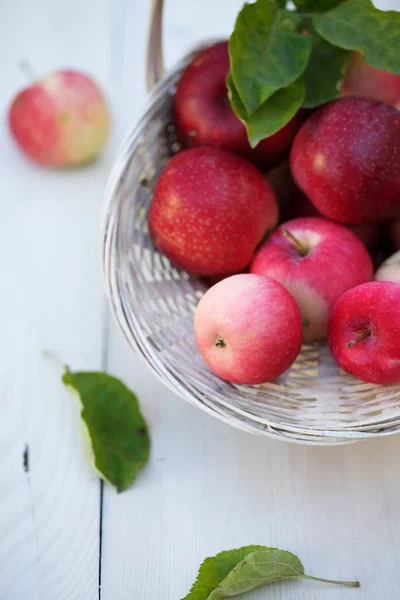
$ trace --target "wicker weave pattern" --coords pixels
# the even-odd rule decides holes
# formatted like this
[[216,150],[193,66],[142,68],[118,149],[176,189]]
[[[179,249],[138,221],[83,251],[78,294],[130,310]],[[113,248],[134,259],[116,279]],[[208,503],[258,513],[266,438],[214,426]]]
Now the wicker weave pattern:
[[109,181],[105,201],[103,263],[107,292],[117,320],[132,347],[139,351],[148,365],[168,386],[184,398],[239,428],[288,440],[318,444],[338,444],[400,432],[400,386],[375,386],[358,381],[340,371],[325,344],[304,345],[301,354],[289,370],[275,382],[257,386],[240,386],[227,383],[212,374],[199,355],[195,342],[193,328],[193,312],[206,287],[202,282],[175,268],[154,247],[148,234],[147,214],[151,198],[151,188],[171,154],[180,149],[170,121],[171,98],[179,75],[192,56],[190,55],[159,83],[150,97],[149,109],[140,122],[128,134]]

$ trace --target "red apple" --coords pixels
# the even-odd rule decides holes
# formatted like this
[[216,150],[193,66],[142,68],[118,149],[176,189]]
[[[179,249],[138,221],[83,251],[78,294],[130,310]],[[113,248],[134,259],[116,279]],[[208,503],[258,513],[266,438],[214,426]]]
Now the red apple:
[[278,208],[274,193],[263,175],[241,157],[217,148],[203,147],[186,150],[173,157],[157,181],[149,214],[150,230],[156,245],[177,266],[193,273],[206,276],[231,274],[243,270],[250,262],[257,245],[276,224],[278,219]]
[[342,89],[342,94],[346,96],[363,96],[382,101],[400,110],[400,76],[392,73],[377,69],[365,63],[363,55],[358,52],[354,52],[351,60],[346,71],[345,77]]
[[260,142],[256,148],[252,149],[249,144],[245,127],[232,110],[227,93],[226,80],[230,66],[228,43],[224,41],[207,48],[197,55],[181,76],[174,99],[173,112],[179,137],[184,146],[210,146],[219,147],[241,155],[261,168],[267,168],[279,162],[289,149],[299,123],[296,116],[278,132]]
[[240,274],[225,279],[208,290],[199,302],[196,312],[194,324],[196,340],[201,354],[212,371],[222,378],[240,384],[260,384],[275,379],[291,366],[301,349],[301,322],[299,310],[294,299],[281,284],[269,278],[248,274]]
[[385,104],[366,98],[342,98],[323,107],[314,113],[301,127],[294,141],[291,151],[291,167],[294,179],[321,213],[330,218],[344,223],[355,224],[389,220],[400,215],[400,112]]
[[328,335],[329,346],[334,357],[341,368],[356,377],[370,383],[381,384],[392,384],[400,382],[400,284],[388,282],[371,282],[359,286],[344,293],[335,304],[329,320]]
[[[369,223],[371,224],[357,225],[347,225],[348,228],[355,233],[360,240],[365,244],[368,249],[374,249],[377,245],[381,237],[382,227],[380,223]],[[299,191],[293,198],[291,214],[292,218],[315,216],[323,217],[322,214],[303,193]]]
[[294,297],[299,306],[303,324],[303,339],[307,342],[326,338],[329,313],[334,303],[345,290],[373,279],[373,268],[372,261],[366,248],[354,234],[345,227],[322,218],[309,217],[291,220],[283,224],[271,234],[257,252],[251,266],[251,272],[273,278],[282,283]]
[[400,219],[397,220],[392,222],[388,224],[388,230],[390,239],[393,245],[396,250],[400,250]]
[[375,281],[388,281],[400,284],[400,250],[399,250],[387,259],[378,269],[375,274]]
[[41,164],[53,167],[68,167],[82,164],[92,160],[100,151],[109,137],[110,121],[109,112],[102,94],[91,78],[77,71],[57,71],[21,91],[12,102],[9,113],[9,122],[10,128],[17,143],[26,154]]

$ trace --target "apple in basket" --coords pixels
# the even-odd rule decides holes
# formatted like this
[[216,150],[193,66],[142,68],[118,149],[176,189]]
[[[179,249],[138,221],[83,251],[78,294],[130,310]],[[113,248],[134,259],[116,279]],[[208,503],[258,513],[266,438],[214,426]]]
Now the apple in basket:
[[228,43],[224,41],[207,48],[197,55],[184,72],[178,84],[173,104],[173,113],[179,139],[184,146],[211,146],[223,148],[238,154],[262,168],[268,168],[277,163],[288,151],[300,123],[299,118],[295,116],[279,131],[259,143],[253,150],[248,141],[245,126],[236,116],[232,110],[228,96],[226,81],[230,66]]
[[365,63],[362,53],[354,52],[351,60],[346,71],[342,91],[343,95],[360,96],[365,96],[382,101],[400,110],[400,76],[389,72],[377,69]]
[[387,259],[378,269],[375,274],[375,281],[385,281],[394,282],[400,284],[400,250],[399,250]]
[[300,309],[303,326],[303,340],[308,341],[318,340],[326,337],[329,314],[334,303],[344,291],[365,282],[373,280],[373,267],[371,258],[366,248],[353,232],[341,225],[319,217],[305,217],[286,222],[273,232],[258,250],[251,265],[251,272],[273,278],[283,284],[296,300]]
[[201,355],[212,371],[222,378],[240,384],[259,384],[273,380],[289,368],[296,358],[301,348],[302,335],[300,314],[295,300],[281,284],[267,277],[249,274],[239,274],[227,278],[210,288],[201,299],[196,310],[194,325],[196,339]]
[[110,121],[109,112],[102,94],[97,86],[90,77],[76,71],[64,70],[49,75],[23,90],[13,100],[9,113],[9,123],[11,131],[18,145],[29,157],[44,165],[54,167],[69,167],[84,164],[96,157],[109,137]]
[[275,227],[278,219],[278,208],[275,196],[270,185],[259,171],[241,157],[221,149],[209,147],[200,147],[183,151],[172,158],[158,179],[149,213],[149,227],[154,242],[175,265],[192,273],[206,276],[229,275],[242,270],[250,263],[255,249],[264,236]]
[[338,300],[335,304],[329,320],[328,333],[328,339],[331,352],[341,368],[354,376],[370,383],[381,384],[392,384],[400,382],[400,285],[396,283],[379,281],[364,284],[347,291]]
[[400,112],[386,104],[367,98],[348,97],[340,99],[327,105],[313,113],[300,129],[293,143],[291,151],[291,166],[294,179],[313,203],[325,216],[344,223],[355,224],[389,220],[400,215]]

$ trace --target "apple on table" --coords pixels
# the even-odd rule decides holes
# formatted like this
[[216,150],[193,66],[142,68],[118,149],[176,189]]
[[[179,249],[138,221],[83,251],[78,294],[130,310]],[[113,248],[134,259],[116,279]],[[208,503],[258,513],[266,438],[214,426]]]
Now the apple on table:
[[71,167],[81,165],[91,161],[96,157],[108,139],[110,128],[110,115],[104,96],[92,78],[79,72],[71,70],[61,70],[44,77],[18,93],[11,105],[9,112],[9,125],[15,141],[24,152],[38,163],[52,167]]

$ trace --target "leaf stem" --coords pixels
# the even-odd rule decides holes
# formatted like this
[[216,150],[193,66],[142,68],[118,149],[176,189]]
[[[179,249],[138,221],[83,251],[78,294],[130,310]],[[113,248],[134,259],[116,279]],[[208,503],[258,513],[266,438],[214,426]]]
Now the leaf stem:
[[342,585],[350,587],[360,587],[360,583],[356,580],[357,581],[343,581],[333,580],[315,577],[304,574],[304,575],[300,576],[305,579],[327,583],[331,584]]
[[68,370],[68,367],[60,360],[58,356],[57,356],[53,353],[47,350],[44,350],[43,353],[44,357],[51,360],[62,369],[65,371],[66,370]]

